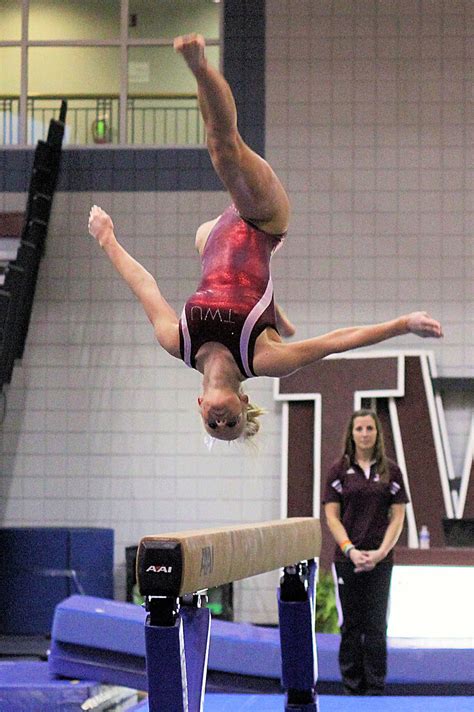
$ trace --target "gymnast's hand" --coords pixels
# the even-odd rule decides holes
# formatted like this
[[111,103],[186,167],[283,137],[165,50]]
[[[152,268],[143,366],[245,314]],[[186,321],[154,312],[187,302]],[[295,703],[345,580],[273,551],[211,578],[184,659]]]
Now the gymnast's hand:
[[94,204],[90,211],[88,223],[88,231],[97,241],[102,248],[108,243],[115,239],[114,234],[114,228],[113,223],[110,217],[104,210]]
[[182,54],[191,71],[195,72],[197,70],[203,65],[207,63],[205,57],[205,41],[203,36],[199,34],[194,33],[176,37],[173,44],[176,52]]
[[429,313],[422,311],[418,312],[413,312],[407,316],[407,320],[406,323],[408,332],[423,338],[431,337],[434,338],[441,338],[443,335],[442,328],[439,322],[430,317]]

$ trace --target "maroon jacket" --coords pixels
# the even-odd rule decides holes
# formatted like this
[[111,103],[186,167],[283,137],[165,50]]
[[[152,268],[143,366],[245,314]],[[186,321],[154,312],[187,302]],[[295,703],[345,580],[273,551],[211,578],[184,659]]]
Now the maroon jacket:
[[[341,520],[351,541],[358,549],[369,550],[377,549],[382,542],[389,523],[389,510],[392,504],[408,503],[408,499],[400,469],[395,462],[388,460],[389,468],[389,482],[385,483],[381,482],[373,463],[368,480],[359,464],[353,463],[349,468],[343,458],[331,467],[326,483],[322,503],[337,502],[341,507]],[[336,544],[334,561],[343,561],[347,559]],[[384,561],[392,561],[394,552],[390,551]]]

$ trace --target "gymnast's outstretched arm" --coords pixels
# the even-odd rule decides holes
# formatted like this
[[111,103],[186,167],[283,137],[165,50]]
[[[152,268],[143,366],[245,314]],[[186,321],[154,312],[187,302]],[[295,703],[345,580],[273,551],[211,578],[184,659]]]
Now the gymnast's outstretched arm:
[[153,276],[120,245],[115,235],[113,223],[109,215],[99,207],[94,205],[91,209],[88,224],[89,233],[94,237],[106,253],[116,270],[120,274],[141,303],[148,317],[154,328],[156,337],[162,347],[172,355],[179,358],[179,338],[178,317],[172,308],[163,297]]
[[424,338],[428,337],[439,338],[443,337],[441,325],[425,312],[414,312],[389,321],[371,325],[342,328],[323,335],[296,342],[285,343],[280,341],[268,339],[257,344],[254,360],[254,366],[258,375],[282,377],[288,375],[301,368],[329,355],[375,344],[397,336],[405,335],[411,333]]

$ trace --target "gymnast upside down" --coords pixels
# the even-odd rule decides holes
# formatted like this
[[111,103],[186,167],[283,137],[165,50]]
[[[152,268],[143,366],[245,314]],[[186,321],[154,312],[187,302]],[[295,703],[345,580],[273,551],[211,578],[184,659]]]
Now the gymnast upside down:
[[221,74],[206,61],[204,38],[197,33],[174,39],[174,49],[182,55],[197,82],[199,104],[205,125],[209,153],[216,172],[230,193],[232,204],[218,217],[201,225],[196,232],[196,247],[201,257],[202,277],[196,292],[187,300],[180,318],[162,295],[153,276],[126,252],[116,239],[111,217],[99,207],[92,206],[87,227],[141,303],[153,327],[157,340],[166,351],[203,374],[202,391],[198,403],[204,427],[209,435],[220,440],[244,439],[255,435],[259,428],[258,416],[264,411],[252,405],[242,389],[242,381],[254,376],[282,377],[329,355],[377,343],[396,336],[412,333],[422,337],[441,338],[441,325],[425,312],[414,312],[383,323],[338,329],[329,333],[300,341],[284,342],[281,337],[293,336],[295,328],[283,311],[274,301],[270,265],[271,256],[284,240],[289,223],[290,205],[284,188],[268,163],[245,144],[238,131],[236,107],[229,85]]

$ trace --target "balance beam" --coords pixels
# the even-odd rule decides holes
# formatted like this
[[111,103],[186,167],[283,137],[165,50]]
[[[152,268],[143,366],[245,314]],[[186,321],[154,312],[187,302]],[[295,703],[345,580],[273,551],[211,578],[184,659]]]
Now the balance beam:
[[321,529],[319,519],[296,517],[287,519],[237,526],[187,531],[144,536],[140,541],[137,558],[137,579],[141,594],[145,596],[182,596],[250,577],[318,557],[321,549]]
[[143,537],[139,543],[137,559],[137,579],[148,613],[145,624],[146,661],[150,712],[202,712],[209,649],[210,611],[204,605],[207,589],[284,567],[278,597],[282,661],[282,683],[287,693],[286,710],[294,712],[318,712],[316,689],[317,671],[314,615],[316,559],[321,550],[321,533],[319,521],[313,518],[290,518],[262,523],[210,529],[185,531]]

